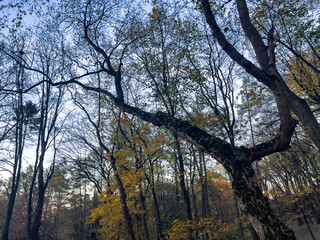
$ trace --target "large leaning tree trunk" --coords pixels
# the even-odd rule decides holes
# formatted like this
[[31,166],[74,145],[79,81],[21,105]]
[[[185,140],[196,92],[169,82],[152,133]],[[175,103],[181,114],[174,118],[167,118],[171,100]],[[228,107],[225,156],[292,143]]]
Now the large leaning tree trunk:
[[[267,199],[263,197],[252,167],[253,162],[273,153],[285,150],[289,147],[290,141],[296,125],[296,121],[292,118],[288,104],[289,95],[278,76],[269,72],[269,74],[254,65],[246,59],[232,47],[221,32],[219,28],[216,30],[217,25],[209,5],[207,1],[203,1],[205,13],[213,32],[216,31],[220,33],[215,35],[222,48],[230,55],[235,55],[234,58],[241,58],[242,64],[260,81],[270,88],[275,97],[280,116],[281,124],[278,137],[270,141],[259,144],[251,148],[242,147],[238,147],[214,136],[199,128],[192,125],[186,121],[181,120],[166,113],[161,112],[153,113],[126,104],[122,87],[122,75],[123,67],[121,63],[116,67],[112,66],[110,58],[106,52],[90,38],[90,24],[85,16],[84,25],[84,36],[89,45],[98,53],[104,57],[106,64],[102,70],[114,77],[114,85],[116,92],[116,96],[107,90],[88,86],[74,79],[56,84],[76,83],[88,90],[93,90],[104,94],[112,100],[118,108],[126,112],[134,115],[145,121],[152,123],[159,127],[163,126],[177,135],[193,144],[198,148],[211,156],[221,163],[229,174],[232,176],[232,184],[236,195],[244,212],[249,215],[253,226],[261,239],[295,239],[293,231],[287,228],[272,212]],[[267,58],[261,60],[263,64],[269,65]],[[227,51],[231,49],[231,54]],[[265,56],[268,57],[267,51]]]
[[263,157],[276,152],[282,151],[289,148],[290,140],[296,126],[296,122],[291,116],[285,100],[285,93],[279,88],[275,87],[274,91],[277,102],[280,115],[281,123],[279,134],[276,138],[268,142],[262,143],[250,148],[233,146],[229,143],[210,134],[186,121],[171,116],[162,112],[153,113],[145,111],[139,108],[131,106],[125,103],[122,93],[121,84],[121,75],[117,71],[114,76],[118,95],[116,96],[104,89],[87,86],[80,82],[73,79],[68,81],[57,83],[51,83],[54,85],[75,83],[86,89],[103,93],[113,101],[117,107],[126,112],[134,115],[147,122],[149,122],[159,127],[165,127],[179,136],[193,144],[198,148],[214,158],[223,165],[226,170],[232,177],[231,181],[236,195],[244,212],[249,215],[252,224],[261,239],[296,239],[292,230],[286,227],[273,213],[266,197],[264,197],[258,183],[252,167],[252,163],[259,160]]
[[271,141],[263,143],[251,148],[241,147],[234,147],[229,143],[215,137],[185,121],[173,117],[161,112],[153,113],[146,112],[138,108],[130,106],[125,103],[120,99],[115,97],[105,90],[99,89],[111,98],[120,109],[136,116],[157,126],[163,126],[176,133],[182,138],[188,141],[220,162],[231,176],[232,185],[236,195],[244,212],[249,215],[252,224],[261,239],[295,239],[293,231],[287,228],[273,213],[269,205],[268,200],[262,193],[252,167],[252,163],[256,160],[273,153],[287,149],[289,146],[290,140],[295,127],[296,123],[291,117],[291,115],[285,115],[287,119],[282,119],[282,125],[280,129],[279,136]]
[[[261,239],[287,239],[296,239],[292,230],[286,227],[273,213],[267,199],[263,196],[252,167],[252,163],[268,155],[288,149],[293,132],[297,123],[292,117],[290,111],[291,92],[282,79],[275,66],[274,47],[271,33],[268,48],[264,43],[258,32],[251,23],[245,0],[237,0],[242,27],[253,46],[260,67],[256,66],[237,51],[228,41],[220,29],[211,10],[208,0],[201,1],[204,14],[213,34],[221,48],[236,62],[259,81],[271,90],[276,100],[280,118],[280,125],[278,136],[273,140],[258,144],[250,148],[242,146],[238,147],[207,132],[181,119],[162,112],[153,113],[131,105],[126,102],[122,85],[122,73],[125,68],[121,58],[119,63],[112,64],[113,59],[109,55],[92,35],[93,21],[87,10],[91,2],[89,1],[83,15],[84,38],[92,49],[104,59],[103,63],[97,71],[83,74],[83,77],[103,72],[112,77],[114,81],[114,88],[104,89],[85,84],[79,81],[81,75],[65,81],[55,82],[48,80],[52,85],[77,84],[87,90],[99,92],[107,97],[120,109],[158,127],[164,127],[181,138],[189,142],[222,164],[231,177],[232,185],[236,196],[239,200],[239,204],[243,210],[248,215],[255,230]],[[129,234],[134,239],[130,217],[127,222],[127,227]],[[111,92],[115,88],[115,93]]]
[[[285,150],[289,147],[291,138],[297,122],[291,117],[288,101],[290,97],[286,88],[283,87],[283,82],[273,67],[269,67],[269,57],[267,49],[260,45],[256,48],[264,54],[258,59],[260,64],[270,71],[262,70],[243,57],[226,39],[216,23],[208,1],[204,0],[202,2],[205,15],[215,37],[224,51],[247,71],[255,77],[272,91],[276,100],[277,105],[281,122],[278,136],[273,140],[256,145],[250,148],[242,147],[238,147],[212,135],[205,131],[187,122],[162,112],[153,113],[130,105],[125,102],[124,92],[122,88],[122,72],[124,68],[122,63],[113,66],[109,56],[100,45],[90,38],[90,31],[91,23],[85,11],[83,24],[84,30],[84,38],[93,49],[104,58],[105,65],[98,72],[104,72],[113,77],[116,96],[107,89],[102,89],[98,87],[89,86],[78,81],[79,77],[61,82],[50,82],[54,85],[69,84],[74,83],[88,90],[99,92],[113,101],[115,105],[123,111],[134,115],[147,122],[153,123],[155,126],[164,127],[176,134],[181,138],[191,143],[221,163],[232,178],[232,185],[236,195],[243,210],[249,216],[253,226],[261,239],[296,239],[292,230],[288,229],[273,213],[268,202],[268,199],[264,197],[258,183],[251,164],[270,154]],[[237,1],[242,3],[245,1]]]
[[[231,172],[232,182],[232,186],[235,194],[239,201],[239,204],[243,212],[248,215],[251,223],[253,227],[258,235],[260,239],[295,239],[293,232],[289,229],[276,217],[274,215],[269,205],[268,199],[263,195],[259,186],[256,176],[252,167],[245,158],[242,160],[237,158],[238,165],[228,171]],[[233,164],[231,164],[226,162],[226,168]]]
[[218,160],[224,167],[231,176],[232,185],[236,196],[239,199],[243,212],[249,215],[252,224],[261,239],[295,239],[293,231],[287,228],[273,213],[266,197],[264,197],[260,188],[252,167],[252,163],[257,160],[272,153],[280,151],[289,147],[290,139],[294,130],[296,123],[291,117],[291,115],[286,115],[287,119],[282,120],[287,124],[282,124],[279,135],[276,139],[255,146],[251,148],[239,147],[234,147],[230,144],[209,134],[185,121],[171,117],[166,114],[159,112],[155,114],[142,111],[142,110],[128,105],[114,97],[115,102],[122,110],[137,116],[146,121],[151,122],[157,126],[163,126],[175,132],[182,138],[190,142],[206,153]]

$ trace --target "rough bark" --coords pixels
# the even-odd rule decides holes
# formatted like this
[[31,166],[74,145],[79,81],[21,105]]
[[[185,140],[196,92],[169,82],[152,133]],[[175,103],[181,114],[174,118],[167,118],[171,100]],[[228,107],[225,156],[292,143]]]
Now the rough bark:
[[306,101],[302,99],[295,95],[292,91],[288,89],[288,93],[290,97],[289,104],[290,108],[297,117],[302,124],[308,135],[319,151],[320,149],[320,127],[318,122]]
[[[243,227],[242,221],[240,219],[241,213],[239,207],[238,200],[234,193],[233,192],[234,204],[235,202],[236,215],[239,220],[238,227],[239,225],[238,229],[238,233],[242,240],[245,240],[245,237]],[[254,238],[253,236],[253,240],[257,240]]]
[[243,159],[235,158],[236,164],[230,163],[225,162],[224,166],[230,174],[232,178],[232,186],[234,190],[235,195],[239,200],[239,204],[243,212],[248,215],[253,226],[260,238],[261,239],[295,239],[293,231],[286,227],[273,213],[271,209],[267,198],[263,196],[262,192],[260,188],[252,166],[248,163],[247,159]]

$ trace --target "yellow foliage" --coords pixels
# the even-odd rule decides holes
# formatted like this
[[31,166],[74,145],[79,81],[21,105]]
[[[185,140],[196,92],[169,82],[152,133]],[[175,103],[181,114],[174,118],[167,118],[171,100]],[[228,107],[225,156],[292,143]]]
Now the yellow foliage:
[[207,235],[209,239],[226,240],[230,239],[234,240],[238,239],[236,235],[237,235],[237,228],[230,225],[226,223],[222,223],[221,221],[216,221],[212,218],[201,218],[198,222],[182,221],[176,218],[172,223],[172,227],[167,233],[169,240],[180,240],[188,238],[188,229],[192,229],[194,239],[195,238],[201,238]]
[[[293,57],[289,62],[288,66],[290,70],[286,76],[286,81],[288,85],[298,96],[303,97],[306,95],[310,97],[315,94],[319,94],[319,90],[320,74],[314,71],[306,64],[300,60],[295,57]],[[302,56],[317,67],[319,67],[319,64],[317,64],[317,60],[312,59],[312,52],[304,54]],[[311,100],[309,97],[309,101]]]
[[[124,223],[124,219],[121,201],[120,200],[120,194],[117,189],[117,186],[114,179],[112,183],[110,181],[111,187],[105,191],[101,193],[99,201],[101,202],[98,207],[92,210],[92,213],[89,220],[89,223],[93,223],[99,219],[101,227],[99,231],[101,239],[127,239],[127,232],[126,227]],[[136,200],[143,189],[141,185],[144,178],[144,173],[143,169],[135,169],[129,166],[126,158],[125,151],[119,151],[116,155],[116,163],[120,177],[124,186],[127,198],[127,205],[131,214],[142,214],[143,212],[140,207],[140,204]],[[121,169],[121,168],[125,167],[125,170]]]
[[[163,132],[150,134],[151,125],[129,117],[123,113],[120,120],[121,126],[121,131],[114,131],[109,140],[115,141],[121,146],[117,152],[113,153],[118,173],[124,187],[127,198],[127,204],[130,214],[134,215],[143,213],[139,200],[139,193],[145,194],[146,177],[145,175],[148,168],[139,166],[141,162],[148,163],[148,157],[154,159],[163,153],[162,148],[166,140]],[[127,239],[127,231],[124,222],[123,212],[118,187],[114,178],[108,183],[112,186],[100,195],[100,203],[98,207],[93,210],[89,221],[92,223],[99,220],[101,227],[99,231],[101,239]],[[106,159],[111,158],[111,153],[106,153]],[[156,171],[156,167],[152,168]]]
[[[101,193],[100,199],[100,203],[98,207],[92,210],[92,213],[90,217],[89,223],[93,223],[99,219],[101,227],[99,231],[101,239],[116,239],[120,238],[127,239],[127,231],[124,223],[124,219],[122,209],[122,205],[120,200],[120,196],[119,192],[115,189],[109,189]],[[139,187],[143,173],[142,174],[142,170],[125,171],[121,173],[121,179],[125,188],[126,193],[127,197],[127,205],[129,209],[131,214],[140,214],[144,212],[140,210],[140,204],[136,202],[136,199],[141,190]]]

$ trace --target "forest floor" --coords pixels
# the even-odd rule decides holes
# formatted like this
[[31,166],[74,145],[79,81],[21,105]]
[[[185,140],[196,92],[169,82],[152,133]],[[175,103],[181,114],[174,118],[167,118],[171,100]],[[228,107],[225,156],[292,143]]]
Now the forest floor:
[[[313,240],[309,231],[306,225],[304,224],[305,225],[297,226],[293,226],[292,229],[294,230],[297,240]],[[316,240],[320,240],[320,225],[311,224],[310,226],[314,236]]]
[[[298,226],[295,224],[289,225],[291,224],[287,224],[288,227],[294,230],[297,240],[314,240],[311,236],[311,235],[308,229],[307,225],[303,224],[305,225]],[[316,225],[317,224],[310,224],[310,227],[313,234],[316,240],[320,240],[320,224]],[[246,234],[246,238],[249,240],[252,240],[252,237],[247,235]]]

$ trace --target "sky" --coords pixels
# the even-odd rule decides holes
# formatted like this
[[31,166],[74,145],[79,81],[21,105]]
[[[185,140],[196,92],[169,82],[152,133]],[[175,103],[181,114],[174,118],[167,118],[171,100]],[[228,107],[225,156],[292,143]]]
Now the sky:
[[1,34],[5,34],[5,35],[10,33],[10,30],[17,29],[21,27],[28,27],[32,25],[35,21],[34,12],[32,12],[32,9],[30,3],[34,3],[37,1],[32,0],[27,2],[26,4],[24,0],[3,0],[5,1],[0,1],[0,30]]

